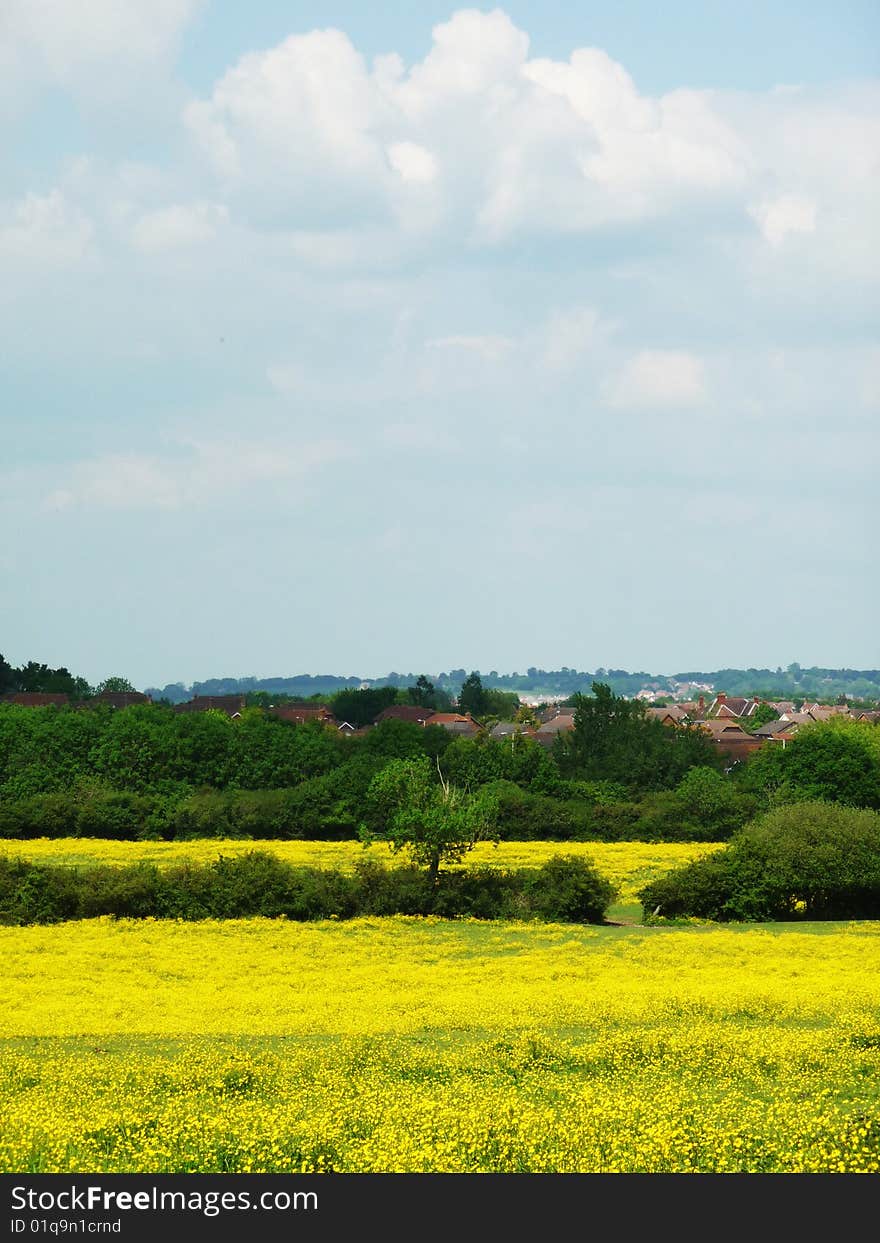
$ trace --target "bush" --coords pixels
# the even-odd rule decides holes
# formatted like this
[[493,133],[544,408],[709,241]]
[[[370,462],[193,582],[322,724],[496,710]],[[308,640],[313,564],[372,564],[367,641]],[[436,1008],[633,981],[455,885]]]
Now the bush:
[[329,869],[294,867],[267,853],[253,851],[235,858],[222,858],[206,866],[185,865],[164,871],[146,864],[120,868],[104,866],[81,869],[31,864],[23,860],[0,859],[0,922],[11,924],[45,923],[98,916],[174,918],[188,920],[262,917],[296,919],[349,918],[356,915],[431,914],[447,917],[547,919],[572,922],[601,922],[614,890],[582,859],[558,859],[538,870],[505,870],[489,867],[442,872],[436,886],[431,884],[426,870],[413,867],[384,868],[373,860],[361,859],[352,875]]
[[663,916],[690,915],[718,920],[860,919],[880,917],[880,814],[817,801],[782,806],[758,818],[734,836],[727,849],[649,884],[638,894],[647,915],[658,907]]
[[526,893],[532,911],[541,919],[558,922],[602,923],[607,909],[616,895],[615,888],[608,880],[601,876],[590,862],[580,856],[566,855],[549,860],[527,880]]
[[360,914],[384,916],[396,914],[421,915],[431,910],[433,892],[426,871],[414,866],[404,866],[389,868],[372,859],[364,858],[354,865]]
[[9,924],[50,923],[78,917],[79,907],[78,877],[74,869],[34,865],[23,860],[0,858],[0,923]]

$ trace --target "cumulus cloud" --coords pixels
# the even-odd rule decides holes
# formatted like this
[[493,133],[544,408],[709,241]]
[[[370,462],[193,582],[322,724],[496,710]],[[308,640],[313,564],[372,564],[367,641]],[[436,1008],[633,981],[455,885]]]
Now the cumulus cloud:
[[816,227],[816,204],[812,200],[796,195],[785,195],[778,198],[750,204],[747,209],[749,214],[755,221],[766,240],[773,246],[779,246],[790,234],[812,234]]
[[183,29],[206,3],[202,0],[108,0],[3,0],[0,22],[0,60],[6,92],[33,90],[43,85],[57,86],[96,99],[141,89],[138,76],[172,59]]
[[501,361],[514,346],[513,339],[499,335],[451,335],[429,340],[426,344],[429,349],[448,351],[461,351],[478,357],[486,362],[493,363]]
[[612,219],[651,217],[690,195],[714,195],[740,186],[749,172],[749,151],[732,127],[720,117],[707,93],[677,91],[656,99],[641,95],[626,70],[598,48],[577,49],[567,62],[528,58],[529,39],[503,12],[465,10],[434,28],[432,49],[408,71],[397,55],[378,58],[370,68],[344,33],[333,29],[291,36],[276,47],[245,56],[217,82],[209,98],[191,102],[185,116],[194,141],[220,177],[241,192],[270,194],[293,215],[304,209],[304,190],[340,205],[346,192],[350,211],[362,210],[366,201],[392,218],[400,213],[400,185],[414,192],[445,178],[447,221],[465,221],[475,237],[497,242],[522,229],[588,229]]
[[350,449],[339,441],[329,439],[298,444],[237,441],[192,441],[181,446],[182,452],[171,454],[111,454],[73,464],[64,480],[44,496],[44,509],[63,510],[74,507],[119,510],[170,510],[221,503],[231,495],[253,486],[292,481],[347,455]]
[[437,178],[437,163],[433,155],[423,147],[411,142],[392,143],[388,149],[389,162],[404,182],[420,184],[429,184]]
[[30,265],[65,266],[74,265],[83,259],[89,251],[94,231],[91,221],[56,188],[45,196],[30,193],[6,211],[0,210],[0,254],[7,260]]
[[196,245],[213,240],[219,229],[228,219],[228,210],[224,205],[200,202],[172,205],[141,215],[132,228],[132,240],[137,248],[148,253],[152,253]]
[[605,337],[608,326],[603,324],[598,312],[592,308],[579,307],[553,313],[542,331],[543,345],[540,353],[544,365],[551,370],[564,370],[576,365]]
[[706,398],[706,385],[702,361],[693,354],[682,351],[658,350],[644,350],[632,357],[615,377],[606,383],[604,394],[607,405],[621,409],[660,409],[690,407],[700,404]]

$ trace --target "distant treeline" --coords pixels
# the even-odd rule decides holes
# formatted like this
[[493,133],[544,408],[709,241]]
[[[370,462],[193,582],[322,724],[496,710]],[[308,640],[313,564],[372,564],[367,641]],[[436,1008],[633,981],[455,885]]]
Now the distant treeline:
[[[795,663],[785,668],[730,668],[707,671],[692,670],[669,675],[600,668],[591,672],[567,668],[548,670],[530,667],[524,673],[455,669],[427,675],[438,690],[454,698],[470,673],[477,672],[486,687],[536,696],[568,696],[578,693],[588,694],[594,681],[602,681],[618,695],[633,696],[648,686],[659,694],[673,694],[678,683],[703,683],[729,695],[787,699],[812,698],[829,701],[844,695],[851,699],[874,701],[880,699],[880,670],[835,669],[818,667],[803,668]],[[259,692],[305,699],[331,696],[342,690],[368,686],[389,686],[405,690],[416,682],[418,674],[393,672],[376,679],[347,676],[302,674],[289,677],[221,677],[185,684],[181,682],[145,689],[154,699],[163,698],[173,703],[184,702],[195,695],[248,694]]]

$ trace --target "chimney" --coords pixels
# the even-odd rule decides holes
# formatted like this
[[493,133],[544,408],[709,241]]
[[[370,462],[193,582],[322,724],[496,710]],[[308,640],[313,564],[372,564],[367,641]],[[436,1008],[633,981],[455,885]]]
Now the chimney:
[[700,710],[704,710],[705,704],[704,696],[701,694],[699,697],[699,706]]
[[719,705],[725,704],[727,698],[726,693],[720,692],[716,694],[716,699]]

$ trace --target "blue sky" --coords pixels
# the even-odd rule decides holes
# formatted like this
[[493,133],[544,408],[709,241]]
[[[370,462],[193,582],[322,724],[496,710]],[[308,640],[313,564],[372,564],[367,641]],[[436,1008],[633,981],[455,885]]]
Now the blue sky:
[[13,0],[0,35],[0,326],[4,435],[0,500],[1,649],[8,660],[63,664],[93,680],[124,673],[139,686],[222,676],[544,667],[679,669],[788,664],[878,667],[878,259],[880,236],[880,12],[870,3],[612,4],[515,3],[493,8],[178,0],[86,0],[37,6]]

